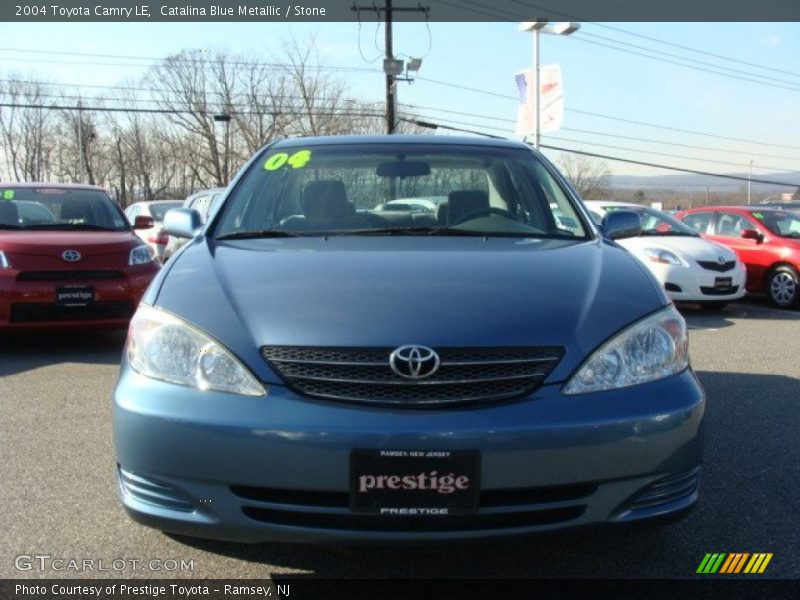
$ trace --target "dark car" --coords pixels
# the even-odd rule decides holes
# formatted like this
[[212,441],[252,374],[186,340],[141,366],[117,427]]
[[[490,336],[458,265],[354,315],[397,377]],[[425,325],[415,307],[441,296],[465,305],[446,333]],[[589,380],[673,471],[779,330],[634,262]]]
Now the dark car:
[[758,205],[754,206],[720,206],[691,209],[678,213],[677,218],[694,229],[704,237],[724,245],[735,251],[747,269],[746,287],[749,292],[767,294],[772,303],[781,308],[795,306],[800,300],[800,213],[793,211]]
[[[43,328],[117,328],[126,326],[146,288],[160,267],[152,249],[136,235],[120,209],[103,189],[93,186],[42,183],[22,184],[0,184],[0,330]],[[152,219],[141,219],[135,227],[146,228],[152,225]]]
[[[114,433],[122,504],[141,523],[184,535],[248,541],[384,541],[453,539],[519,534],[597,523],[618,523],[683,516],[698,498],[702,454],[704,395],[688,363],[686,323],[642,264],[611,240],[640,232],[640,217],[628,211],[614,211],[604,221],[602,234],[591,224],[576,194],[546,159],[521,143],[443,136],[353,137],[291,139],[266,146],[238,175],[219,210],[204,227],[196,211],[175,208],[165,219],[170,233],[192,238],[155,280],[133,320],[114,400]],[[435,214],[392,214],[375,209],[395,198],[446,196]]]

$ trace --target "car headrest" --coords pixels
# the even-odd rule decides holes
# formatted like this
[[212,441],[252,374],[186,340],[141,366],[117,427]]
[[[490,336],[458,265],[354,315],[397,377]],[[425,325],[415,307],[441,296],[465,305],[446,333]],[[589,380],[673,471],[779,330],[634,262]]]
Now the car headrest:
[[466,216],[474,213],[478,213],[483,210],[488,210],[489,206],[488,194],[481,190],[463,190],[451,192],[448,196],[447,210],[449,224],[457,223]]
[[347,199],[345,188],[343,182],[338,180],[319,180],[307,183],[303,191],[303,210],[306,218],[341,219],[351,216],[353,211]]
[[93,213],[91,203],[85,199],[77,198],[63,203],[61,207],[60,218],[65,221],[76,220],[82,220],[90,223],[93,219]]
[[0,224],[7,225],[19,225],[19,215],[17,207],[15,203],[10,201],[0,201]]

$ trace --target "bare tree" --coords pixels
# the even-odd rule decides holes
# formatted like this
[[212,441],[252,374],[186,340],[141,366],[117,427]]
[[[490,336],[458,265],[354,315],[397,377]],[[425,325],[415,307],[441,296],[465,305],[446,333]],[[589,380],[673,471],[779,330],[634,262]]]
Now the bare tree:
[[606,163],[584,155],[576,154],[567,154],[561,159],[560,163],[562,170],[583,199],[607,199],[611,193],[611,172]]
[[18,104],[23,106],[15,107],[5,107],[0,109],[0,138],[9,176],[19,181],[42,181],[50,176],[53,139],[55,129],[52,112],[29,106],[41,106],[46,101],[49,94],[46,84],[18,79],[12,77],[0,89],[0,93],[8,104]]

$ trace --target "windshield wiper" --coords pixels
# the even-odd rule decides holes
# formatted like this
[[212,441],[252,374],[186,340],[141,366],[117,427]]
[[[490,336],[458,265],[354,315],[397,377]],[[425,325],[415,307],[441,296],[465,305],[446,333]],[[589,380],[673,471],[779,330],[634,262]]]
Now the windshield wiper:
[[0,229],[3,229],[18,230],[22,229],[22,226],[11,224],[0,223]]
[[123,231],[115,228],[92,224],[82,223],[78,224],[68,223],[41,223],[39,224],[31,224],[25,227],[28,229],[53,230],[76,230],[99,231],[110,231],[108,232]]
[[352,230],[346,230],[339,232],[331,232],[330,235],[353,235],[376,236],[421,236],[425,235],[432,236],[461,236],[484,237],[498,234],[503,235],[503,232],[485,232],[443,227],[398,227],[396,228],[362,229]]
[[255,239],[260,238],[277,238],[300,237],[304,234],[278,230],[254,230],[252,231],[244,231],[231,233],[222,235],[215,238],[217,240]]

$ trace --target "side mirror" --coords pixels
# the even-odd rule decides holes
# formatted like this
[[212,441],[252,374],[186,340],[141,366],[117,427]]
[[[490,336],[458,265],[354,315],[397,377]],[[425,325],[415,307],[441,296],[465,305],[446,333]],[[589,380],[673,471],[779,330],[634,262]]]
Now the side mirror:
[[153,217],[142,215],[140,215],[135,218],[133,225],[133,229],[137,230],[144,229],[148,229],[154,227],[154,221]]
[[618,239],[634,237],[641,234],[642,228],[641,217],[637,212],[626,210],[615,210],[606,213],[601,224],[601,230],[604,236],[610,239]]
[[762,243],[764,239],[764,235],[754,229],[746,229],[741,231],[741,237],[744,239],[750,239],[754,240],[758,243]]
[[182,238],[194,238],[201,232],[203,225],[202,217],[196,210],[188,208],[176,208],[166,212],[164,219],[164,231],[170,235]]

